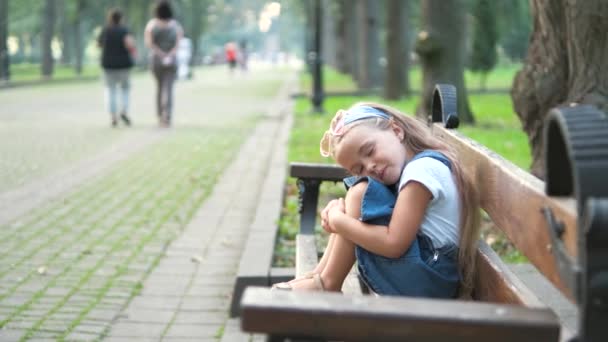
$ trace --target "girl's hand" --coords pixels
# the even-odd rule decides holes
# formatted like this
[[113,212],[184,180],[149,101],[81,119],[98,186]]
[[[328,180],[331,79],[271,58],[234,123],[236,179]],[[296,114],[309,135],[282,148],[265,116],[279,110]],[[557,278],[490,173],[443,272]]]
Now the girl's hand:
[[332,233],[331,227],[329,225],[328,215],[328,211],[330,207],[331,201],[326,206],[321,212],[320,214],[321,220],[321,224],[324,230],[329,233]]
[[337,216],[345,214],[345,206],[343,197],[338,199],[335,199],[329,202],[326,206],[321,213],[321,222],[323,229],[329,233],[337,233],[337,231],[333,225],[331,224]]

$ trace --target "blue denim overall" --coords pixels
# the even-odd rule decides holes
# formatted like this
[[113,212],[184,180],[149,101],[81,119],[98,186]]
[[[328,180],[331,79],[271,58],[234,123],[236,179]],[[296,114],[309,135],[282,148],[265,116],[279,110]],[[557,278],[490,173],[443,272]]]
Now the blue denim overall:
[[[374,292],[384,295],[395,295],[436,298],[454,298],[457,294],[459,283],[457,260],[458,249],[456,245],[450,245],[444,246],[439,249],[434,248],[430,238],[424,235],[419,231],[416,238],[405,253],[397,258],[389,258],[372,253],[359,246],[355,249],[359,273],[363,280]],[[349,177],[343,180],[347,189],[364,180],[368,182],[367,188],[363,197],[361,207],[361,221],[372,224],[385,226],[389,224],[396,200],[397,195],[395,186],[389,187],[370,177]],[[451,169],[451,163],[444,155],[436,151],[427,150],[416,155],[411,161],[424,157],[430,157],[440,161]]]

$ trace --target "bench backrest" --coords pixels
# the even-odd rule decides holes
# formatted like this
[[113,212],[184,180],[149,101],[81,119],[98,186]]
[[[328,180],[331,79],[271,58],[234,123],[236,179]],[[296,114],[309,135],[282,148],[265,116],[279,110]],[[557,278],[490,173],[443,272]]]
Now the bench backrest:
[[[489,216],[497,227],[503,231],[508,238],[552,284],[573,301],[574,296],[561,280],[554,257],[546,219],[543,213],[543,208],[550,208],[556,217],[566,225],[563,239],[570,256],[576,256],[576,212],[574,200],[550,197],[545,194],[543,182],[490,150],[455,131],[446,129],[440,124],[432,124],[433,134],[441,137],[456,149],[465,173],[471,176],[479,190],[481,207]],[[479,270],[477,274],[475,294],[478,299],[487,301],[533,305],[535,300],[529,293],[519,291],[513,284],[518,279],[513,279],[500,270],[500,261],[496,259],[482,242],[479,255]]]

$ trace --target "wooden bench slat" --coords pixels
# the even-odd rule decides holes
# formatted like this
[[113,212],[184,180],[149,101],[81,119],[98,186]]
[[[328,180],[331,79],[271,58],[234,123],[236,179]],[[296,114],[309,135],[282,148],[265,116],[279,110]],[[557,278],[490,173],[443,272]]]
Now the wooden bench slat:
[[344,281],[342,288],[342,293],[350,295],[362,295],[364,294],[358,274],[357,268],[355,264],[349,273]]
[[244,331],[268,333],[272,335],[300,337],[313,336],[324,339],[356,341],[468,341],[477,340],[486,341],[557,341],[559,337],[559,324],[554,313],[548,309],[528,308],[512,305],[498,305],[485,303],[396,297],[346,296],[335,293],[276,291],[272,291],[266,288],[249,287],[243,297],[241,326]]
[[296,234],[296,277],[302,277],[307,273],[313,271],[316,266],[318,262],[317,250],[316,249],[315,236],[308,234]]
[[[314,235],[304,234],[298,234],[296,237],[296,276],[300,277],[313,270],[318,262],[318,255]],[[342,289],[343,293],[354,294],[362,294],[361,286],[357,274],[356,267],[353,267],[344,282]]]
[[495,223],[542,274],[570,299],[574,301],[574,296],[561,279],[555,258],[551,250],[551,242],[545,218],[541,210],[545,207],[550,207],[556,218],[565,224],[564,242],[571,257],[576,257],[576,212],[574,201],[545,196],[544,183],[478,143],[454,131],[448,130],[437,124],[433,124],[433,134],[443,137],[448,143],[456,149],[460,161],[467,173],[472,175],[481,197],[481,205]]
[[478,246],[477,265],[478,268],[476,274],[474,288],[474,296],[476,300],[499,303],[524,305],[530,307],[547,307],[539,299],[504,263],[500,258],[491,248],[486,242],[480,241]]

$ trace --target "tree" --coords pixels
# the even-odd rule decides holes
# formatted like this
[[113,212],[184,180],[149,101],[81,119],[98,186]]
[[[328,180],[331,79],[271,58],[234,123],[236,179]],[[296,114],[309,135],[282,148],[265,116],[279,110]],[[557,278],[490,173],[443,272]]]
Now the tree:
[[381,85],[382,77],[382,71],[379,64],[380,55],[379,26],[379,3],[374,0],[357,0],[353,6],[356,6],[358,29],[358,50],[359,60],[357,72],[357,84],[360,89],[365,89]]
[[357,4],[360,0],[353,1],[345,0],[347,2],[345,16],[347,21],[346,25],[347,43],[347,48],[345,53],[349,61],[351,75],[354,80],[358,82],[359,77],[359,67],[362,59],[358,51],[360,51],[359,29],[360,24],[357,13]]
[[335,0],[322,0],[323,16],[323,21],[322,25],[323,29],[322,34],[323,43],[322,56],[324,64],[336,68],[336,34],[335,19],[336,15],[335,6]]
[[192,53],[190,63],[191,67],[199,64],[199,44],[200,38],[202,31],[202,17],[204,13],[202,9],[203,3],[199,0],[190,0],[191,12],[191,17],[190,34],[192,46]]
[[336,28],[336,69],[342,73],[352,74],[352,58],[348,52],[351,48],[349,37],[349,17],[346,12],[349,5],[348,0],[337,0],[336,4],[337,8],[335,12]]
[[474,25],[473,44],[473,48],[470,63],[470,69],[481,74],[481,82],[480,86],[482,90],[486,90],[486,83],[487,75],[494,67],[497,61],[496,45],[497,37],[496,14],[495,0],[476,0],[474,5],[473,12],[475,21]]
[[46,0],[42,18],[43,24],[42,37],[41,44],[42,56],[41,73],[43,77],[49,78],[52,76],[54,63],[51,46],[52,39],[54,35],[54,30],[56,15],[56,7],[55,0]]
[[499,24],[499,44],[505,53],[510,59],[518,62],[524,59],[526,55],[528,46],[528,38],[531,32],[531,23],[529,9],[528,0],[504,0],[497,3],[498,7],[497,12],[502,14],[498,17],[497,23]]
[[9,80],[10,76],[10,70],[9,55],[7,43],[8,37],[8,0],[0,0],[0,80]]
[[75,66],[74,64],[75,71],[79,76],[82,72],[82,68],[84,55],[84,46],[82,18],[86,7],[86,0],[76,0],[76,5],[75,14],[73,22],[74,43],[75,55]]
[[457,96],[458,114],[462,122],[473,124],[474,118],[470,110],[464,79],[466,25],[465,14],[466,7],[465,0],[423,0],[421,10],[422,31],[418,34],[415,49],[421,61],[423,77],[423,88],[421,101],[416,112],[418,116],[427,116],[430,112],[430,106],[433,90],[437,83],[451,83],[457,88]]
[[38,0],[21,0],[17,1],[9,1],[8,15],[10,35],[16,37],[19,44],[17,54],[12,57],[11,62],[15,63],[27,61],[33,63],[40,63],[41,47],[40,41],[41,23],[41,16],[36,14],[42,13],[45,3]]
[[604,0],[530,0],[533,23],[533,30],[527,55],[523,67],[516,75],[511,93],[515,111],[519,117],[531,145],[533,161],[531,167],[531,172],[540,178],[544,177],[542,128],[548,110],[556,106],[572,103],[591,104],[606,112],[608,108],[608,60],[605,55],[608,50],[608,40],[605,35],[608,30],[608,2]]
[[61,33],[61,64],[67,65],[71,63],[72,55],[72,47],[71,43],[72,41],[70,25],[71,20],[70,15],[71,12],[66,3],[65,0],[58,0],[59,18],[59,25]]
[[386,30],[386,54],[387,62],[384,95],[385,98],[395,100],[406,94],[408,90],[408,81],[407,83],[409,60],[407,39],[403,38],[408,36],[407,21],[407,1],[395,0],[388,0],[386,3],[386,15],[387,19]]

